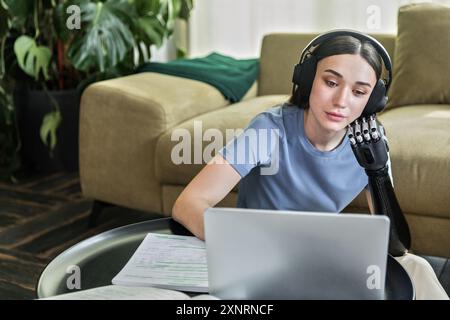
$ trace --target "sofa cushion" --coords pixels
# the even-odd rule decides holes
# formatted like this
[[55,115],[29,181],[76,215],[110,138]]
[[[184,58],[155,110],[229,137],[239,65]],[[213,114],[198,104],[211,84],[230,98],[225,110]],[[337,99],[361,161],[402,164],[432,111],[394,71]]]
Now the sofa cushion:
[[390,90],[388,107],[419,104],[450,104],[450,64],[448,60],[450,53],[450,7],[434,4],[412,4],[400,8],[398,15],[398,33],[395,51],[393,82]]
[[388,110],[380,115],[380,120],[384,125],[389,142],[395,191],[404,212],[414,212],[419,214],[450,218],[450,199],[449,195],[450,183],[450,105],[417,105],[413,106],[409,105]]
[[[202,152],[208,145],[212,146],[213,141],[203,141],[202,137],[208,129],[215,129],[220,131],[223,135],[224,140],[216,142],[222,146],[232,138],[232,136],[225,137],[226,129],[232,129],[245,128],[252,118],[259,113],[288,99],[287,95],[269,95],[246,100],[202,115],[188,120],[169,130],[160,137],[157,143],[156,150],[156,174],[157,178],[161,184],[174,184],[187,185],[192,179],[201,169],[208,160],[203,158]],[[183,141],[188,141],[192,147],[188,156],[191,164],[177,164],[172,161],[172,151],[175,146],[180,144]],[[194,153],[194,145],[196,140],[202,142],[202,146],[196,157]],[[180,134],[177,139],[171,140],[172,134]],[[199,139],[195,139],[197,131]],[[181,152],[173,152],[178,156]],[[184,133],[186,138],[181,138]],[[194,132],[194,125],[197,130]]]

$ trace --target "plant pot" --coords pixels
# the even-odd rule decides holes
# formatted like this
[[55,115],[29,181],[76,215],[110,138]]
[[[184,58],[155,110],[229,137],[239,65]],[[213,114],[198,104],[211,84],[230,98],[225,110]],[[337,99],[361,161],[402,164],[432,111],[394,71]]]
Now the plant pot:
[[49,91],[49,94],[58,102],[62,116],[62,120],[57,131],[57,142],[53,152],[50,152],[50,148],[43,143],[40,138],[40,129],[44,116],[48,113],[54,110],[53,106],[48,96],[44,91],[30,90],[20,90],[15,92],[14,97],[14,101],[17,112],[18,125],[21,142],[21,155],[23,167],[27,171],[43,173],[49,173],[59,171],[78,171],[78,157],[79,105],[80,99],[79,94],[76,90],[56,91]]

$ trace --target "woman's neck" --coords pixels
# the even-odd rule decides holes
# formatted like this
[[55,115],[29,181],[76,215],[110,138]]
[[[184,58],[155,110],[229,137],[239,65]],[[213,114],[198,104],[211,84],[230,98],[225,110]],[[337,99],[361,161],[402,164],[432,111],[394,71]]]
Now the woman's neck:
[[304,122],[305,134],[307,138],[314,147],[319,150],[324,152],[333,150],[338,147],[345,137],[346,132],[345,128],[338,132],[334,131],[329,131],[325,130],[311,113],[309,109],[304,109]]

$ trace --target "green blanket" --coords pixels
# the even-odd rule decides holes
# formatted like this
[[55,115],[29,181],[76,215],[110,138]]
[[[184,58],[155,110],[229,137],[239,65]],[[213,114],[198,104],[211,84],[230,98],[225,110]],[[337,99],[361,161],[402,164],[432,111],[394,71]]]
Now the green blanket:
[[259,67],[259,63],[258,59],[249,59],[239,60],[214,52],[205,57],[192,59],[180,59],[164,63],[155,63],[153,62],[144,64],[137,68],[135,72],[154,72],[167,74],[201,81],[209,84],[215,87],[224,95],[226,99],[233,103],[241,100],[257,78]]

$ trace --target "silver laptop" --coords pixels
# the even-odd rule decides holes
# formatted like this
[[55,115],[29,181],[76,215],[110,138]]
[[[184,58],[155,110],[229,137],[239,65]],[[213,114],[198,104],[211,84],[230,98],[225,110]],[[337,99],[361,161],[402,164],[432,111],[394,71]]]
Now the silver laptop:
[[223,299],[384,299],[389,229],[389,221],[388,217],[357,214],[342,214],[226,208],[208,208],[205,213],[205,234],[208,270],[209,293]]

